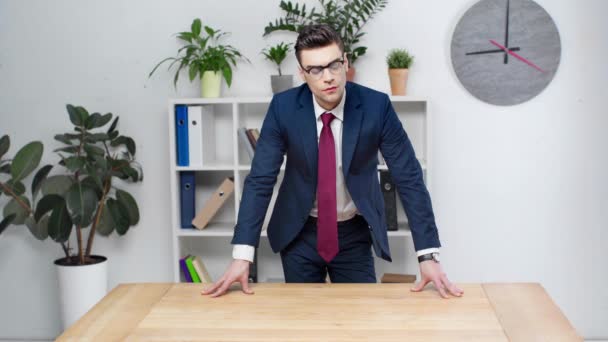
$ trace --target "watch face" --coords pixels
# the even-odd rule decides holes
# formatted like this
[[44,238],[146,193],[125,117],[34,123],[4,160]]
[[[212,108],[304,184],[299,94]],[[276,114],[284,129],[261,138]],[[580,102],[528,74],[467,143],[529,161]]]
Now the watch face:
[[481,0],[473,5],[462,17],[455,28],[451,44],[451,59],[456,74],[462,85],[473,95],[483,101],[497,105],[512,105],[524,102],[538,95],[552,80],[559,66],[561,53],[560,37],[556,25],[548,13],[533,0]]
[[439,253],[433,253],[432,255],[435,261],[439,262],[440,260]]

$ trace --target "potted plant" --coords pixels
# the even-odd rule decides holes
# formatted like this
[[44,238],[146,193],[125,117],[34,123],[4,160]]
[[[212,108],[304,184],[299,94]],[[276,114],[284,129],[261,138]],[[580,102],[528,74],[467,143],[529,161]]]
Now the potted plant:
[[413,57],[404,49],[391,49],[386,58],[387,63],[392,95],[406,95],[406,87],[408,76],[408,70],[413,61]]
[[280,42],[280,43],[276,45],[266,49],[262,50],[262,53],[265,57],[268,60],[275,63],[277,66],[278,71],[278,75],[271,75],[271,86],[273,94],[289,89],[293,87],[293,75],[283,75],[281,71],[281,64],[286,57],[288,52],[290,51],[293,44],[285,44],[284,42]]
[[208,26],[202,26],[201,20],[197,18],[193,20],[190,32],[181,32],[177,33],[179,39],[187,44],[180,48],[176,57],[170,57],[165,59],[158,63],[150,73],[149,78],[163,62],[172,61],[169,67],[169,70],[174,64],[180,63],[174,77],[174,86],[176,86],[180,71],[183,69],[187,69],[189,73],[189,78],[191,82],[198,76],[201,78],[201,96],[206,98],[211,97],[219,97],[221,92],[221,81],[223,77],[228,87],[230,87],[232,82],[232,67],[237,65],[237,60],[241,59],[250,62],[237,49],[230,45],[221,45],[218,40],[229,33],[216,30]]
[[276,31],[282,30],[295,32],[299,32],[302,26],[312,24],[329,24],[340,36],[344,44],[345,53],[349,63],[349,67],[347,73],[347,78],[350,82],[354,79],[355,71],[354,65],[358,58],[366,53],[367,47],[363,46],[357,46],[360,40],[365,33],[361,30],[369,20],[386,6],[388,0],[359,0],[355,1],[343,0],[319,0],[321,7],[320,11],[314,7],[308,12],[305,4],[294,3],[295,5],[290,1],[281,1],[279,6],[286,13],[283,18],[276,19],[274,23],[270,22],[264,29],[264,36]]
[[[38,168],[43,154],[43,144],[39,141],[31,142],[19,149],[12,159],[4,158],[10,147],[10,138],[6,135],[0,138],[0,175],[9,179],[4,180],[0,177],[0,193],[9,198],[3,209],[3,218],[0,222],[0,235],[10,225],[27,226],[32,235],[39,240],[50,238],[61,246],[64,256],[54,261],[58,272],[61,315],[64,329],[71,325],[107,293],[107,257],[91,254],[95,235],[109,236],[113,231],[122,236],[139,221],[139,209],[136,201],[128,192],[119,188],[116,178],[124,182],[136,182],[144,180],[141,167],[134,159],[136,148],[132,138],[122,135],[117,131],[118,116],[106,131],[98,131],[112,120],[112,114],[89,113],[84,107],[67,105],[68,116],[75,128],[71,132],[55,135],[55,139],[65,145],[55,150],[59,158],[60,173],[49,175],[54,166],[46,165],[38,169],[33,177],[30,189],[26,191],[24,180]],[[70,240],[75,242],[75,247],[70,246]]]

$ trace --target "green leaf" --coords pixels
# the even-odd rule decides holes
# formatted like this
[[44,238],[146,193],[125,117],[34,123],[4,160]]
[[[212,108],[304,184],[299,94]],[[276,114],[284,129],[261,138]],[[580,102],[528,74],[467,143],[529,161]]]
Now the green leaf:
[[107,205],[106,203],[103,208],[101,213],[100,220],[96,228],[96,231],[100,234],[104,236],[108,236],[114,231],[114,227],[115,225],[112,218],[112,215],[109,210]]
[[91,223],[92,217],[97,205],[97,197],[95,191],[88,186],[77,182],[72,185],[65,196],[68,210],[73,223],[82,227],[88,227]]
[[[16,182],[12,179],[11,179],[4,184],[16,195],[21,195],[26,192],[25,191],[25,187],[23,183],[19,181]],[[6,191],[4,191],[5,194],[8,195],[10,194]]]
[[136,149],[135,143],[133,139],[129,137],[123,136],[119,136],[119,137],[111,141],[111,146],[115,147],[121,145],[125,145],[131,155],[135,155]]
[[0,158],[9,150],[10,146],[10,139],[8,135],[5,135],[0,138]]
[[119,235],[123,235],[127,232],[129,225],[129,219],[127,209],[123,206],[116,200],[110,197],[106,204],[111,214],[115,227],[116,231]]
[[40,221],[40,218],[53,209],[58,206],[65,202],[64,198],[61,196],[56,194],[52,194],[43,197],[37,204],[34,216],[36,222]]
[[12,176],[15,181],[18,181],[28,176],[39,164],[42,156],[43,150],[43,145],[40,141],[35,141],[30,143],[26,145],[18,151],[14,158],[12,163],[11,170]]
[[[15,214],[15,217],[11,224],[20,225],[24,224],[25,220],[29,215],[28,210],[20,205],[15,198],[8,202],[4,208],[3,213],[3,217],[7,217],[12,214]],[[22,196],[18,196],[20,200],[26,204],[30,208],[30,202],[26,197]]]
[[121,190],[116,190],[116,197],[119,203],[121,203],[127,210],[128,217],[129,221],[129,225],[133,226],[137,224],[139,220],[139,211],[138,206],[135,200],[128,192]]
[[58,206],[54,208],[50,216],[48,223],[48,234],[54,241],[59,242],[66,242],[69,238],[72,228],[72,222],[68,211],[64,202]]
[[78,146],[67,146],[59,148],[58,148],[52,151],[55,152],[62,152],[73,153],[77,153],[80,149],[80,147]]
[[81,126],[85,125],[89,117],[89,114],[85,108],[81,106],[79,106],[75,108],[77,112],[80,117]]
[[108,134],[112,133],[115,129],[117,125],[119,118],[118,116],[117,116],[112,123],[107,132],[107,134]]
[[104,172],[108,170],[107,160],[104,157],[96,155],[95,154],[94,159],[97,166],[97,167],[104,171]]
[[26,219],[25,224],[29,229],[32,234],[39,240],[45,240],[48,236],[48,231],[49,215],[46,215],[38,222],[31,216]]
[[192,63],[189,67],[189,77],[190,81],[193,81],[195,78],[198,72],[198,66],[196,63]]
[[72,141],[65,135],[67,134],[58,134],[54,136],[54,139],[68,145],[72,145]]
[[103,192],[103,186],[100,181],[99,178],[90,174],[88,177],[84,178],[81,182],[83,185],[88,187],[94,190],[96,195],[97,200],[100,200],[102,196]]
[[231,86],[232,76],[232,71],[230,67],[229,66],[225,66],[222,70],[223,74],[224,77],[229,88]]
[[205,26],[204,28],[205,30],[208,35],[213,37],[215,35],[215,31],[210,27],[209,26]]
[[0,222],[0,234],[10,225],[16,216],[15,214],[11,214],[11,215],[4,217],[5,218],[1,221]]
[[201,32],[201,28],[202,24],[200,19],[197,18],[192,22],[191,27],[192,34],[195,36],[199,36]]
[[93,143],[106,140],[109,140],[109,135],[106,133],[95,133],[93,134],[89,134],[85,139],[85,141],[89,142],[93,142]]
[[111,120],[112,116],[111,112],[104,115],[99,114],[101,113],[92,113],[88,118],[86,122],[86,128],[89,129],[93,129],[104,126],[106,124]]
[[47,178],[42,182],[41,189],[43,195],[57,194],[63,196],[69,189],[72,186],[73,182],[72,178],[66,175],[56,175]]
[[73,157],[66,158],[65,161],[66,165],[65,165],[70,171],[75,172],[82,169],[84,166],[86,161],[84,157],[72,156]]
[[77,110],[73,105],[70,104],[66,105],[70,120],[74,126],[82,126],[84,122],[82,120],[81,116]]
[[50,165],[46,165],[40,169],[38,171],[34,177],[32,183],[31,192],[32,190],[32,197],[35,198],[42,184],[42,183],[46,178],[53,167],[53,165],[48,164]]
[[129,166],[123,168],[124,173],[134,182],[137,182],[139,178],[139,175],[137,171],[133,168]]
[[11,173],[11,165],[10,163],[6,163],[0,167],[0,173],[12,174]]
[[101,148],[97,146],[89,144],[84,144],[84,149],[87,153],[88,154],[93,156],[94,155],[98,155],[102,156],[105,155],[105,151]]

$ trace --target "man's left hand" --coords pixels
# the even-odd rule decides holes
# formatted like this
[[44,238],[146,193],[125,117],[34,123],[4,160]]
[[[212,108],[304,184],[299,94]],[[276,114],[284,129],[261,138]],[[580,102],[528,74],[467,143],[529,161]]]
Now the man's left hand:
[[464,294],[464,291],[453,284],[448,280],[447,275],[442,271],[441,264],[431,260],[427,260],[420,263],[420,268],[422,280],[410,290],[414,292],[420,292],[431,280],[443,298],[449,298],[446,292],[447,289],[452,295],[460,297]]

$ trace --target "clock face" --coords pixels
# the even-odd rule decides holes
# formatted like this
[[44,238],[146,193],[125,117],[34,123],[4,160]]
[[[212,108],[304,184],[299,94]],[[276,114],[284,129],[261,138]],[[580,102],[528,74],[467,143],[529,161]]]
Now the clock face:
[[481,0],[475,4],[465,13],[456,26],[451,43],[451,58],[456,75],[464,87],[477,98],[488,103],[498,105],[515,105],[526,101],[538,95],[552,80],[559,66],[561,51],[560,37],[555,23],[546,11],[535,2],[530,0]]

